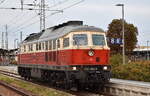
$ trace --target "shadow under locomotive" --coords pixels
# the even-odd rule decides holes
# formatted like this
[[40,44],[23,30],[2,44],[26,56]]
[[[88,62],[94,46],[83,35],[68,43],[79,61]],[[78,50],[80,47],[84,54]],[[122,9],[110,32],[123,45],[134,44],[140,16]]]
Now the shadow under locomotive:
[[[92,90],[103,88],[104,85],[109,82],[110,78],[110,66],[107,66],[108,68],[106,71],[104,68],[105,66],[85,66],[87,67],[80,66],[76,66],[76,70],[70,70],[71,68],[67,69],[69,68],[67,66],[66,71],[54,70],[52,71],[44,69],[39,70],[26,67],[27,68],[19,67],[18,68],[18,73],[23,77],[26,79],[38,79],[48,83],[49,84],[53,86],[59,87],[61,88],[70,89],[74,87],[76,87],[78,90],[83,89],[94,89]],[[33,70],[35,74],[40,73],[42,74],[38,77],[37,78],[34,74],[33,76]],[[56,67],[59,69],[62,69],[58,67]]]

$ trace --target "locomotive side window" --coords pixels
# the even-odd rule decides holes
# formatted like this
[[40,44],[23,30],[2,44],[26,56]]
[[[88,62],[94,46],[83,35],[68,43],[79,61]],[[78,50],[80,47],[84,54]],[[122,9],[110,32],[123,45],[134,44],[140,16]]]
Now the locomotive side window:
[[45,45],[43,41],[42,46],[42,50],[45,50]]
[[31,45],[28,45],[29,49],[29,51],[33,51],[33,44],[29,44]]
[[36,43],[36,50],[37,52],[39,48],[38,47],[38,43]]
[[58,38],[57,43],[57,48],[60,48],[60,40]]
[[29,45],[26,45],[26,52],[29,52]]
[[49,50],[52,50],[52,40],[50,40],[49,43]]
[[53,49],[56,49],[56,39],[54,39],[53,42]]
[[48,50],[48,41],[45,41],[45,50]]
[[26,45],[28,46],[28,51],[30,51],[30,45]]
[[33,44],[31,44],[30,47],[30,51],[33,51]]
[[39,50],[41,50],[41,43],[37,44],[39,45]]
[[24,51],[23,46],[21,46],[20,49],[21,53]]
[[69,45],[69,38],[64,38],[63,41],[63,47],[68,47]]
[[31,44],[31,51],[33,51],[33,44]]
[[94,45],[105,45],[105,42],[104,35],[93,34],[92,36],[93,44]]
[[74,42],[73,45],[87,45],[88,43],[87,38],[87,34],[74,34],[73,37]]
[[26,46],[24,44],[24,52],[26,52]]

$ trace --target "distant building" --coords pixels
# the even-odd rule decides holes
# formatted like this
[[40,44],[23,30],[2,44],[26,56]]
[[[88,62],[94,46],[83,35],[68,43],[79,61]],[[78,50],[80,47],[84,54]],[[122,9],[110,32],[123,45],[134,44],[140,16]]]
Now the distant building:
[[0,65],[8,65],[9,63],[8,50],[2,49],[0,49]]
[[11,63],[12,62],[17,61],[17,59],[18,49],[4,50],[6,49],[0,49],[0,65],[7,65]]
[[145,46],[139,46],[133,50],[132,57],[133,60],[150,60],[150,47],[148,46],[149,47]]
[[10,50],[9,51],[9,59],[10,63],[14,63],[18,61],[17,54],[18,56],[18,49],[12,49]]

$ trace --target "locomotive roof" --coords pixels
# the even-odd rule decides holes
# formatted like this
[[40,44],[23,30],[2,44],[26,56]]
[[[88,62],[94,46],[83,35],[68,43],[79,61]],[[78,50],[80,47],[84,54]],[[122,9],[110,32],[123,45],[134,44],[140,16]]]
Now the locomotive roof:
[[99,28],[92,26],[83,25],[83,22],[81,21],[70,21],[66,23],[65,23],[52,27],[46,29],[46,30],[39,33],[34,33],[29,35],[23,42],[24,43],[30,43],[44,41],[52,39],[58,38],[67,34],[71,32],[80,31],[88,31],[101,32],[105,32],[100,28]]

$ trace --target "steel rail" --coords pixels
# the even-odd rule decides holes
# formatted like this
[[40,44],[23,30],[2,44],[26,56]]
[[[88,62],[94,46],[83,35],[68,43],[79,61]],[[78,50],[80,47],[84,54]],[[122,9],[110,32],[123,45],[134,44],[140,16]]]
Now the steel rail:
[[72,90],[68,90],[60,88],[53,86],[48,85],[47,83],[43,83],[42,81],[42,83],[37,81],[31,80],[31,81],[23,79],[24,78],[20,77],[20,75],[16,73],[6,71],[2,70],[0,70],[0,74],[1,74],[11,77],[16,78],[20,80],[22,80],[26,82],[33,83],[31,84],[39,85],[44,87],[51,88],[61,91],[69,93],[76,96],[97,96],[98,95],[99,96],[100,93],[100,96],[115,96],[107,93],[101,92],[92,92],[88,90],[83,90],[85,91],[81,90],[77,90],[79,91],[75,90],[70,89]]
[[143,81],[142,83],[138,81],[125,80],[117,79],[111,79],[109,84],[106,84],[104,87],[104,88],[103,92],[105,93],[109,93],[113,95],[120,96],[150,96],[150,83],[145,83],[145,85]]
[[23,96],[38,96],[36,95],[32,95],[31,93],[27,92],[24,90],[16,87],[4,82],[5,81],[0,81],[0,85],[1,85],[17,93],[18,94],[22,95]]
[[[31,93],[30,93],[26,90],[22,88],[21,89],[7,83],[1,80],[0,81],[0,85],[1,85],[10,89],[23,96],[38,96],[36,95],[35,95]],[[16,78],[22,80],[23,80],[20,76],[19,78],[19,74],[6,71],[0,70],[0,74],[1,74],[11,77]]]
[[[106,94],[110,94],[107,96],[117,96],[115,95],[119,96],[117,95],[122,96],[150,96],[150,83],[146,82],[148,83],[137,81],[128,80],[116,79],[111,79],[109,84],[106,84],[104,87],[102,92],[99,92],[99,94],[103,94],[105,96]],[[12,73],[17,77],[18,74],[16,73]],[[70,91],[72,92],[69,93],[73,93],[73,94],[77,92]],[[7,72],[10,74],[11,74],[11,72]],[[63,89],[58,89],[61,90]],[[33,81],[32,83],[34,83]],[[50,85],[49,87],[51,87]],[[81,93],[83,93],[82,91]]]

